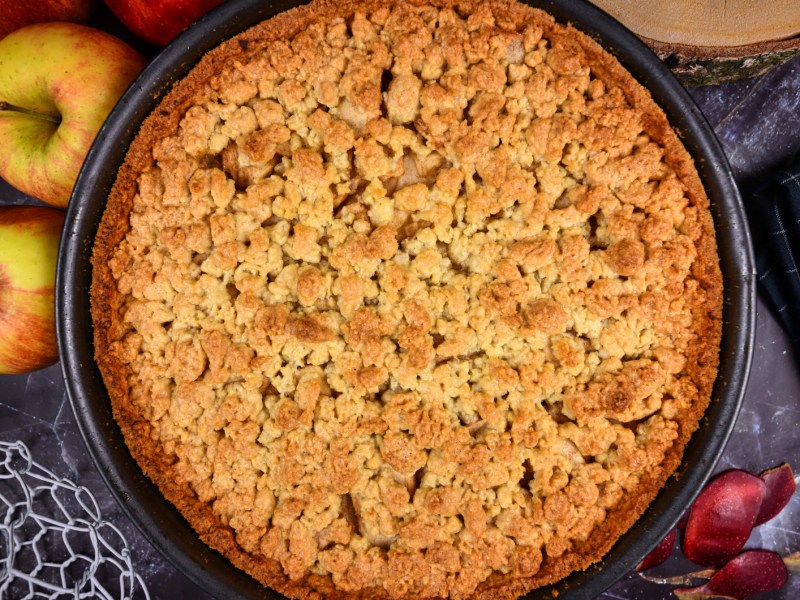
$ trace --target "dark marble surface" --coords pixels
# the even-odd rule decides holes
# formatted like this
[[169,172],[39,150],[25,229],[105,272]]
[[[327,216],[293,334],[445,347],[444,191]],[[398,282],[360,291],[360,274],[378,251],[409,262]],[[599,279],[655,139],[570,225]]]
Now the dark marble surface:
[[[0,376],[0,441],[22,440],[31,448],[34,458],[56,473],[90,489],[96,497],[104,517],[116,524],[128,539],[137,571],[145,579],[152,598],[190,598],[201,600],[210,597],[167,562],[130,523],[111,496],[85,450],[67,398],[58,365],[28,375]],[[771,168],[793,157],[800,148],[800,59],[796,59],[758,79],[691,90],[721,140],[739,182],[745,189]],[[736,467],[757,472],[785,461],[800,469],[800,379],[795,358],[786,338],[764,305],[759,301],[754,362],[746,398],[733,435],[717,470]],[[748,544],[786,554],[800,551],[800,493],[779,517],[757,529]],[[656,600],[672,598],[671,587],[647,583],[632,573],[600,597],[607,599],[632,600]],[[795,575],[781,591],[760,596],[780,600],[800,598],[800,576]],[[693,570],[677,553],[654,573],[670,575]],[[31,203],[29,199],[0,181],[0,204]]]

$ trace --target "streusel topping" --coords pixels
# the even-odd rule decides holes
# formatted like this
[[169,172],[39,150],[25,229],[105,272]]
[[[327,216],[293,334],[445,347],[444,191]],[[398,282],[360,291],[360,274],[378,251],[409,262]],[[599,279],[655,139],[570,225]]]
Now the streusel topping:
[[125,365],[128,396],[154,446],[173,463],[172,473],[231,530],[241,550],[276,561],[290,580],[329,581],[342,592],[371,588],[389,596],[468,596],[494,572],[524,578],[536,574],[544,561],[575,551],[628,493],[636,494],[643,475],[657,471],[709,384],[687,375],[686,361],[718,307],[719,278],[705,198],[692,198],[645,115],[569,30],[530,10],[526,18],[496,10],[499,3],[478,3],[471,11],[401,4],[313,22],[291,39],[246,44],[182,112],[179,127],[152,148],[152,165],[140,174],[126,233],[108,263],[121,299],[109,354]]

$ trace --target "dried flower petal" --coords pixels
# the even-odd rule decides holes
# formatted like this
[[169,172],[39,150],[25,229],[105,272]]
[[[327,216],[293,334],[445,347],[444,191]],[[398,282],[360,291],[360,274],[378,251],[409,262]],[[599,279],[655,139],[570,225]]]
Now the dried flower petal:
[[704,566],[722,566],[739,552],[749,537],[760,510],[766,487],[765,481],[756,476],[741,470],[731,470],[722,473],[714,478],[700,494],[692,506],[684,533],[683,550],[687,559]]
[[759,525],[768,521],[778,515],[789,502],[796,489],[796,484],[794,478],[794,474],[791,468],[787,463],[780,466],[763,472],[760,476],[766,485],[765,496],[758,516],[755,525]]
[[674,527],[665,538],[642,560],[636,568],[636,571],[641,572],[662,564],[671,554],[674,546],[677,531]]
[[741,553],[722,568],[707,582],[701,586],[690,588],[678,588],[674,590],[675,595],[682,600],[703,600],[711,598],[730,598],[736,600],[744,600],[754,595],[777,589],[784,585],[788,577],[788,573],[783,560],[777,553],[761,550],[754,550]]

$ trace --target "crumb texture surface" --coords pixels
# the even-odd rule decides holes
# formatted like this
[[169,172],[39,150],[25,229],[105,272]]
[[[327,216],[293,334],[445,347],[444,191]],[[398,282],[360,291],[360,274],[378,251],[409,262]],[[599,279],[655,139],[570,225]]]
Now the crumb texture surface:
[[146,122],[117,181],[95,244],[93,299],[97,356],[121,427],[136,459],[209,544],[266,584],[294,597],[514,597],[595,562],[641,513],[676,465],[708,402],[719,350],[721,285],[711,216],[694,167],[658,107],[616,62],[585,36],[524,5],[496,0],[482,3],[316,3],[269,20],[211,53]]

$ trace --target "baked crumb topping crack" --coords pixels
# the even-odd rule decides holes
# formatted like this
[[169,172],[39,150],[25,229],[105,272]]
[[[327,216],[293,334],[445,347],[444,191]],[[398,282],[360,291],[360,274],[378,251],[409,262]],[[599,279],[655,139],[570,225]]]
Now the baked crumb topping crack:
[[595,562],[638,517],[675,467],[710,398],[720,340],[721,281],[709,205],[690,159],[650,96],[595,42],[537,10],[512,2],[317,2],[269,20],[212,52],[145,123],[115,186],[95,244],[93,301],[97,354],[118,420],[136,459],[209,544],[266,584],[294,597],[514,597]]

